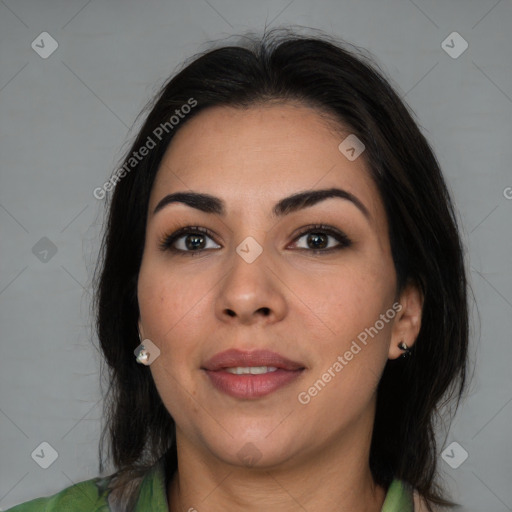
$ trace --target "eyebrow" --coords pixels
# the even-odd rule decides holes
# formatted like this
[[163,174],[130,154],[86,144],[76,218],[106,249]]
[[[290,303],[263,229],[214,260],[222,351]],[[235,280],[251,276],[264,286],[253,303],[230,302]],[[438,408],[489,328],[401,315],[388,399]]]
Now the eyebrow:
[[[370,215],[368,210],[365,206],[356,196],[345,190],[337,188],[328,188],[330,189],[308,190],[297,193],[282,199],[273,207],[272,214],[273,217],[281,217],[299,210],[310,207],[320,202],[330,198],[340,198],[352,202],[364,215],[370,221]],[[182,203],[206,213],[219,215],[223,217],[226,212],[224,200],[208,194],[192,192],[178,192],[167,195],[159,201],[153,212],[153,216],[160,211],[166,206],[172,203]]]

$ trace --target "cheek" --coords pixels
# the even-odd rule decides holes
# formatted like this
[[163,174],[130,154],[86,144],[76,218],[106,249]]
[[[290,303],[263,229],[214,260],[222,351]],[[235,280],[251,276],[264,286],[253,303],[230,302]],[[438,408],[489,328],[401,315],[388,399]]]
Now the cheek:
[[154,381],[165,405],[173,417],[186,407],[192,411],[196,405],[192,397],[196,394],[195,387],[198,383],[194,381],[195,374],[194,369],[199,366],[198,356],[200,352],[197,345],[201,337],[200,333],[201,319],[204,315],[200,309],[204,306],[197,286],[184,286],[181,278],[174,276],[172,280],[161,271],[156,270],[153,265],[150,272],[142,267],[139,276],[138,294],[140,312],[144,333],[160,350],[160,355],[150,366]]
[[316,315],[328,326],[331,335],[345,340],[356,335],[366,328],[371,326],[379,319],[379,315],[383,313],[391,306],[395,292],[394,281],[394,270],[383,262],[366,260],[362,257],[346,265],[324,275],[317,274],[314,279],[302,279],[297,294],[301,293],[305,303],[311,308],[311,314]]
[[[385,315],[392,306],[395,291],[394,284],[394,268],[389,266],[383,257],[381,262],[374,258],[367,259],[361,257],[338,271],[316,279],[316,286],[303,282],[303,287],[307,286],[312,311],[309,315],[314,324],[317,315],[329,329],[324,329],[318,325],[322,334],[316,329],[310,331],[317,348],[315,371],[306,385],[314,387],[310,391],[315,395],[313,408],[316,414],[323,415],[335,404],[339,404],[341,408],[332,412],[338,421],[346,421],[345,415],[357,415],[368,403],[375,391],[388,358],[389,342],[394,315]],[[386,316],[383,321],[381,315]]]
[[153,336],[157,340],[164,343],[175,337],[174,332],[186,328],[192,328],[198,325],[201,317],[201,310],[204,306],[206,296],[210,287],[201,279],[170,272],[168,266],[148,261],[147,265],[142,265],[139,275],[138,288],[138,299],[142,322],[146,333]]
[[164,404],[175,421],[186,423],[190,418],[182,417],[180,411],[187,411],[192,415],[197,414],[197,402],[194,398],[197,394],[194,370],[198,351],[197,342],[201,337],[198,331],[202,314],[201,309],[201,292],[196,285],[184,286],[184,277],[166,275],[165,270],[154,265],[143,267],[139,273],[138,296],[140,313],[145,336],[160,348],[160,356],[149,367],[156,386]]

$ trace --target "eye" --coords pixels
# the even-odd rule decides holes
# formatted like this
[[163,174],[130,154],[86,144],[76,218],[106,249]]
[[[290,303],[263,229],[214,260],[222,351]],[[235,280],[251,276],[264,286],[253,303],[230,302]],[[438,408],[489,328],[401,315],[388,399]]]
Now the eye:
[[[305,250],[311,249],[313,253],[328,253],[348,247],[352,245],[352,241],[342,232],[329,226],[321,225],[313,225],[306,228],[296,237],[295,241],[305,238],[306,247],[298,247]],[[338,244],[333,246],[329,247],[329,239],[337,240]]]
[[[195,226],[188,226],[178,230],[172,234],[164,236],[160,242],[159,247],[162,251],[169,251],[180,254],[188,254],[190,255],[199,254],[208,249],[217,249],[221,247],[214,242],[214,236],[212,232],[206,228]],[[326,253],[343,249],[352,245],[352,241],[342,232],[332,227],[319,224],[305,227],[295,239],[293,245],[297,245],[297,241],[307,236],[305,242],[307,247],[298,247],[299,249],[317,254]],[[333,239],[339,243],[333,246],[329,246],[329,239]],[[208,247],[208,238],[213,242],[213,246]]]
[[207,239],[212,239],[213,235],[208,229],[196,226],[194,227],[188,226],[190,227],[184,227],[173,233],[164,237],[159,246],[162,251],[166,251],[169,250],[176,253],[201,253],[203,250],[221,248],[215,243],[216,247],[207,247]]

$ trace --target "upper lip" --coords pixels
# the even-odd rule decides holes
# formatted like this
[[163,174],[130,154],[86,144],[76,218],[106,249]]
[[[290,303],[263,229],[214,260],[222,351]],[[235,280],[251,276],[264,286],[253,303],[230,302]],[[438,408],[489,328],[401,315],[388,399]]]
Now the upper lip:
[[248,352],[236,349],[230,349],[225,351],[218,353],[211,358],[204,364],[203,369],[215,371],[225,368],[238,367],[246,367],[269,366],[292,371],[295,370],[304,369],[304,366],[300,363],[289,359],[275,352],[264,350],[256,350]]

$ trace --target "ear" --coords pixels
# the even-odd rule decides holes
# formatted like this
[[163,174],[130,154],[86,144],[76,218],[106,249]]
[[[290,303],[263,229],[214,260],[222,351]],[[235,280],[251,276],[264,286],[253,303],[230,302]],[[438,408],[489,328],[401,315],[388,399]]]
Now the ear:
[[389,351],[388,359],[396,359],[404,353],[398,346],[402,341],[410,348],[413,346],[420,331],[423,303],[423,295],[416,284],[410,282],[405,287],[400,295],[399,300],[401,307],[394,320]]
[[141,341],[145,339],[144,332],[143,333],[142,323],[140,318],[139,316],[138,323],[138,329]]

